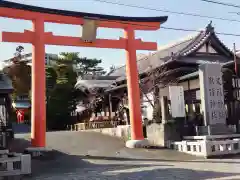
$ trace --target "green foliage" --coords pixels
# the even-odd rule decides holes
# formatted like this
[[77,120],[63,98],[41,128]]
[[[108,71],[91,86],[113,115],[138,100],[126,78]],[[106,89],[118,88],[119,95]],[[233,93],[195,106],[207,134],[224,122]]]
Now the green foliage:
[[66,129],[67,125],[75,123],[75,121],[71,115],[75,111],[78,99],[81,98],[80,95],[79,90],[75,89],[75,85],[77,80],[77,75],[72,67],[76,67],[78,71],[78,75],[94,74],[96,73],[100,74],[104,74],[103,68],[99,67],[98,66],[101,60],[94,59],[80,58],[78,53],[70,53],[64,52],[60,54],[60,58],[55,60],[57,65],[53,67],[47,67],[46,72],[47,96],[47,125],[49,130],[61,130]]
[[55,67],[50,66],[46,66],[46,85],[47,89],[50,89],[54,88],[54,87],[56,83],[57,78],[57,74],[54,68]]
[[[65,129],[68,124],[74,123],[74,120],[71,115],[75,110],[78,98],[80,98],[82,94],[74,88],[77,80],[77,75],[84,75],[88,74],[92,75],[97,74],[105,74],[105,72],[102,68],[98,66],[101,60],[84,58],[79,58],[79,53],[65,52],[61,53],[59,58],[55,60],[57,65],[53,66],[46,66],[46,87],[47,109],[47,128],[50,130],[61,130]],[[4,72],[11,78],[13,85],[14,89],[14,93],[12,95],[12,99],[15,100],[17,96],[28,95],[31,100],[31,67],[27,65],[27,62],[21,61],[21,54],[24,49],[21,45],[16,50],[15,56],[12,61],[13,65],[4,69]],[[77,68],[78,74],[75,72],[73,68]]]
[[103,68],[98,66],[102,61],[97,59],[89,59],[85,57],[83,58],[79,58],[77,61],[77,66],[81,73],[81,75],[89,74],[92,75],[98,74],[99,75],[104,75],[106,73]]
[[58,63],[53,67],[47,67],[46,69],[47,101],[47,123],[48,129],[53,130],[60,130],[65,129],[67,125],[72,123],[72,118],[71,113],[75,110],[77,97],[75,95],[75,90],[74,86],[76,82],[77,76],[73,69],[73,64],[75,63],[74,58],[79,54],[69,53],[61,53],[62,57],[55,61]]
[[66,83],[65,84],[61,84],[57,83],[55,87],[51,93],[51,95],[48,100],[47,109],[47,121],[48,129],[55,130],[60,130],[65,129],[68,124],[72,124],[73,120],[71,116],[71,111],[72,113],[75,109],[76,105],[76,98],[74,95],[74,88],[70,86]]

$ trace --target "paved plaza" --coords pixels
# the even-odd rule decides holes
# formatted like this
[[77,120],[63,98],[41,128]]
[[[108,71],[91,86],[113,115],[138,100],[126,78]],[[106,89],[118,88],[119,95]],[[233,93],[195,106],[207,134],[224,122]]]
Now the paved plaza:
[[[54,149],[47,157],[37,160],[33,160],[33,174],[29,177],[24,177],[24,180],[108,180],[156,180],[160,179],[167,180],[240,180],[240,157],[234,157],[234,159],[209,159],[207,160],[179,153],[174,151],[163,149],[128,149],[124,147],[124,142],[116,138],[111,137],[96,133],[88,132],[52,132],[47,134],[47,141],[48,147]],[[28,134],[20,134],[16,142],[15,148],[19,151],[21,146],[27,145],[27,141],[23,141],[22,138],[26,139],[30,138]]]

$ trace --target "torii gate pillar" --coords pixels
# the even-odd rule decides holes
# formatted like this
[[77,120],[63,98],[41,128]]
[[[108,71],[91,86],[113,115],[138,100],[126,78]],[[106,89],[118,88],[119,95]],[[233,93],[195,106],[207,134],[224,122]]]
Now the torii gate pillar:
[[37,147],[45,147],[46,143],[45,141],[46,131],[46,108],[45,87],[46,87],[45,82],[45,57],[44,24],[44,20],[40,17],[36,18],[38,19],[33,20],[33,31],[34,33],[32,46],[33,46],[32,72],[32,100],[31,121],[32,125],[31,134],[32,146]]
[[130,118],[131,122],[130,121],[131,127],[131,139],[134,140],[142,140],[144,139],[143,135],[142,126],[142,122],[140,104],[140,98],[139,81],[137,65],[136,51],[135,40],[135,36],[134,29],[128,28],[129,29],[125,29],[125,38],[127,39],[126,52],[127,50],[126,67],[127,82],[128,92],[128,98]]

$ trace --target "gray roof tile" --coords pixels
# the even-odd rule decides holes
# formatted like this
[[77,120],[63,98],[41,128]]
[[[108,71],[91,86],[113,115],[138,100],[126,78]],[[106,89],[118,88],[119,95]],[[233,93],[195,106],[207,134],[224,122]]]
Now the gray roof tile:
[[1,90],[13,90],[12,82],[10,78],[5,74],[0,72],[0,92],[1,94]]
[[[173,59],[176,59],[182,56],[186,56],[196,50],[211,37],[222,47],[230,54],[232,53],[218,38],[215,33],[213,28],[210,23],[205,29],[191,35],[181,40],[160,48],[155,53],[148,55],[144,57],[141,55],[137,62],[139,74],[141,74],[147,71],[151,68],[152,69],[154,69],[160,66],[164,63],[168,62]],[[124,80],[126,76],[125,72],[126,72],[125,66],[120,67],[116,69],[116,70],[109,74],[109,76],[121,76],[116,80]]]
[[[140,74],[146,71],[150,68],[152,68],[153,69],[158,67],[165,62],[171,60],[172,55],[179,53],[182,50],[189,45],[192,41],[198,37],[200,33],[195,34],[184,39],[176,42],[173,44],[168,45],[164,47],[160,47],[156,52],[149,55],[144,56],[146,57],[141,56],[141,58],[137,60],[138,70]],[[126,69],[125,66],[124,66],[117,68],[115,71],[108,75],[113,76],[125,76]]]

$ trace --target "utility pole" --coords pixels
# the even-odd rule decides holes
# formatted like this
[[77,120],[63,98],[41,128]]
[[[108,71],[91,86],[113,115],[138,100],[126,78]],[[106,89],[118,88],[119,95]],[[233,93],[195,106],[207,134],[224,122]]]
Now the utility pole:
[[238,75],[238,65],[236,53],[236,46],[234,42],[233,44],[233,49],[234,57],[235,71],[237,77]]
[[[238,103],[236,99],[236,97],[234,97],[233,107],[234,111],[234,119],[236,127],[236,131],[238,134],[239,130],[239,122],[237,110],[238,108]],[[233,50],[234,58],[235,72],[237,80],[238,78],[238,74],[239,76],[238,69],[238,64],[237,59],[238,61],[236,54],[236,45],[237,44],[233,43]]]

